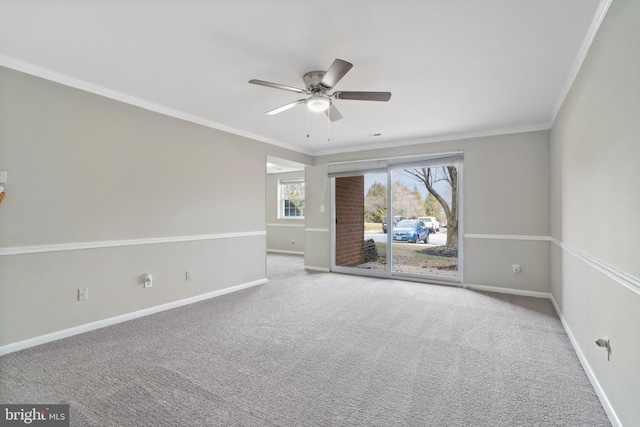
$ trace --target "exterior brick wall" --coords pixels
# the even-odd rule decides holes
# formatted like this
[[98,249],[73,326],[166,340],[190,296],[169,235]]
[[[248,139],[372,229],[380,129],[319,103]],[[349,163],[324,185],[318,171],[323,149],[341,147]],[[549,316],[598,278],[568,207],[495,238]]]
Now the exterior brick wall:
[[363,263],[364,259],[363,247],[364,235],[364,176],[350,177],[336,178],[335,190],[336,200],[336,265],[341,266],[356,266]]

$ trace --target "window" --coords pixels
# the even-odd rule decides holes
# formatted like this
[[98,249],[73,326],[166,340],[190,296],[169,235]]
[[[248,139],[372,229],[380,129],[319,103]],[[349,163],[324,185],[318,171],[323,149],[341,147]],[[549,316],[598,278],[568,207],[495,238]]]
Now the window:
[[303,180],[300,179],[296,180],[279,180],[279,218],[304,218],[305,190],[305,184]]

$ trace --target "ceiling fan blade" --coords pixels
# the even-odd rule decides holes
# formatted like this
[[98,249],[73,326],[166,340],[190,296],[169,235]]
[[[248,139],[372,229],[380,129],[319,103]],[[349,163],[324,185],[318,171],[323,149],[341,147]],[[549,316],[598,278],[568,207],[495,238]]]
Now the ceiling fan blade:
[[251,79],[248,83],[279,89],[290,91],[303,94],[309,94],[306,90],[293,87],[275,83],[259,80],[255,79]]
[[331,121],[335,121],[339,120],[343,118],[342,114],[340,113],[333,103],[331,103],[329,109],[325,110],[325,114],[328,116]]
[[300,104],[304,104],[306,100],[307,99],[302,99],[287,104],[282,106],[266,112],[265,114],[270,115],[274,115],[292,108]]
[[388,102],[391,97],[391,92],[369,92],[347,91],[342,91],[340,92],[336,92],[332,95],[337,99],[352,100],[382,101]]
[[354,65],[344,60],[339,59],[335,59],[331,66],[329,68],[324,75],[320,83],[320,85],[326,88],[331,88],[335,86]]

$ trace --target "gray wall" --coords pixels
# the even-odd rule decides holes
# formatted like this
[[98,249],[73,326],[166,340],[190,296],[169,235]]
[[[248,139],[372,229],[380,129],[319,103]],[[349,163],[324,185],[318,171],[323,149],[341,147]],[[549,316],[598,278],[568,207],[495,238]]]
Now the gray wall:
[[[463,213],[464,251],[463,271],[465,284],[518,290],[524,293],[549,292],[549,244],[548,237],[550,232],[549,211],[549,131],[534,132],[434,143],[426,143],[362,152],[317,157],[315,166],[307,169],[307,227],[327,232],[307,232],[307,243],[313,234],[318,244],[307,245],[305,265],[325,269],[330,267],[329,250],[330,209],[320,210],[322,204],[329,204],[329,189],[326,164],[331,162],[404,156],[457,151],[464,151],[464,162],[462,180],[463,193],[462,206]],[[512,275],[511,264],[521,264],[521,275]]]
[[[624,426],[640,425],[640,278],[639,250],[640,228],[640,173],[637,165],[640,160],[640,50],[637,43],[640,38],[640,3],[635,0],[614,0],[552,129],[552,235],[558,243],[553,245],[552,293],[562,313],[566,328],[573,337],[575,347],[590,375],[596,379]],[[600,337],[610,338],[612,359],[608,362],[604,351],[593,343]]]
[[278,185],[280,179],[306,178],[303,170],[298,172],[280,173],[271,174],[267,175],[266,190],[267,250],[271,252],[292,253],[303,254],[305,250],[305,219],[278,218]]
[[[307,156],[159,114],[0,67],[0,170],[8,171],[7,194],[0,207],[0,346],[228,288],[264,281],[266,241],[265,218],[266,154],[308,162]],[[141,278],[147,271],[153,274],[154,286],[143,290]],[[77,288],[89,287],[89,300],[77,302]],[[192,271],[192,281],[185,281],[185,271]]]
[[305,170],[305,214],[306,230],[305,268],[310,269],[324,271],[329,271],[331,260],[329,227],[330,227],[331,210],[330,201],[329,182],[326,165],[320,164],[320,166],[308,166]]

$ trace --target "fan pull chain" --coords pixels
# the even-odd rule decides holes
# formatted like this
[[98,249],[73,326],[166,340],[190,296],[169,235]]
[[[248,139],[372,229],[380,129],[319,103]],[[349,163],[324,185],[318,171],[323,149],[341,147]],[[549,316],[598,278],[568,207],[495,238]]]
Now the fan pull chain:
[[310,135],[309,134],[310,123],[309,120],[309,109],[305,107],[307,119],[307,137],[308,139]]

